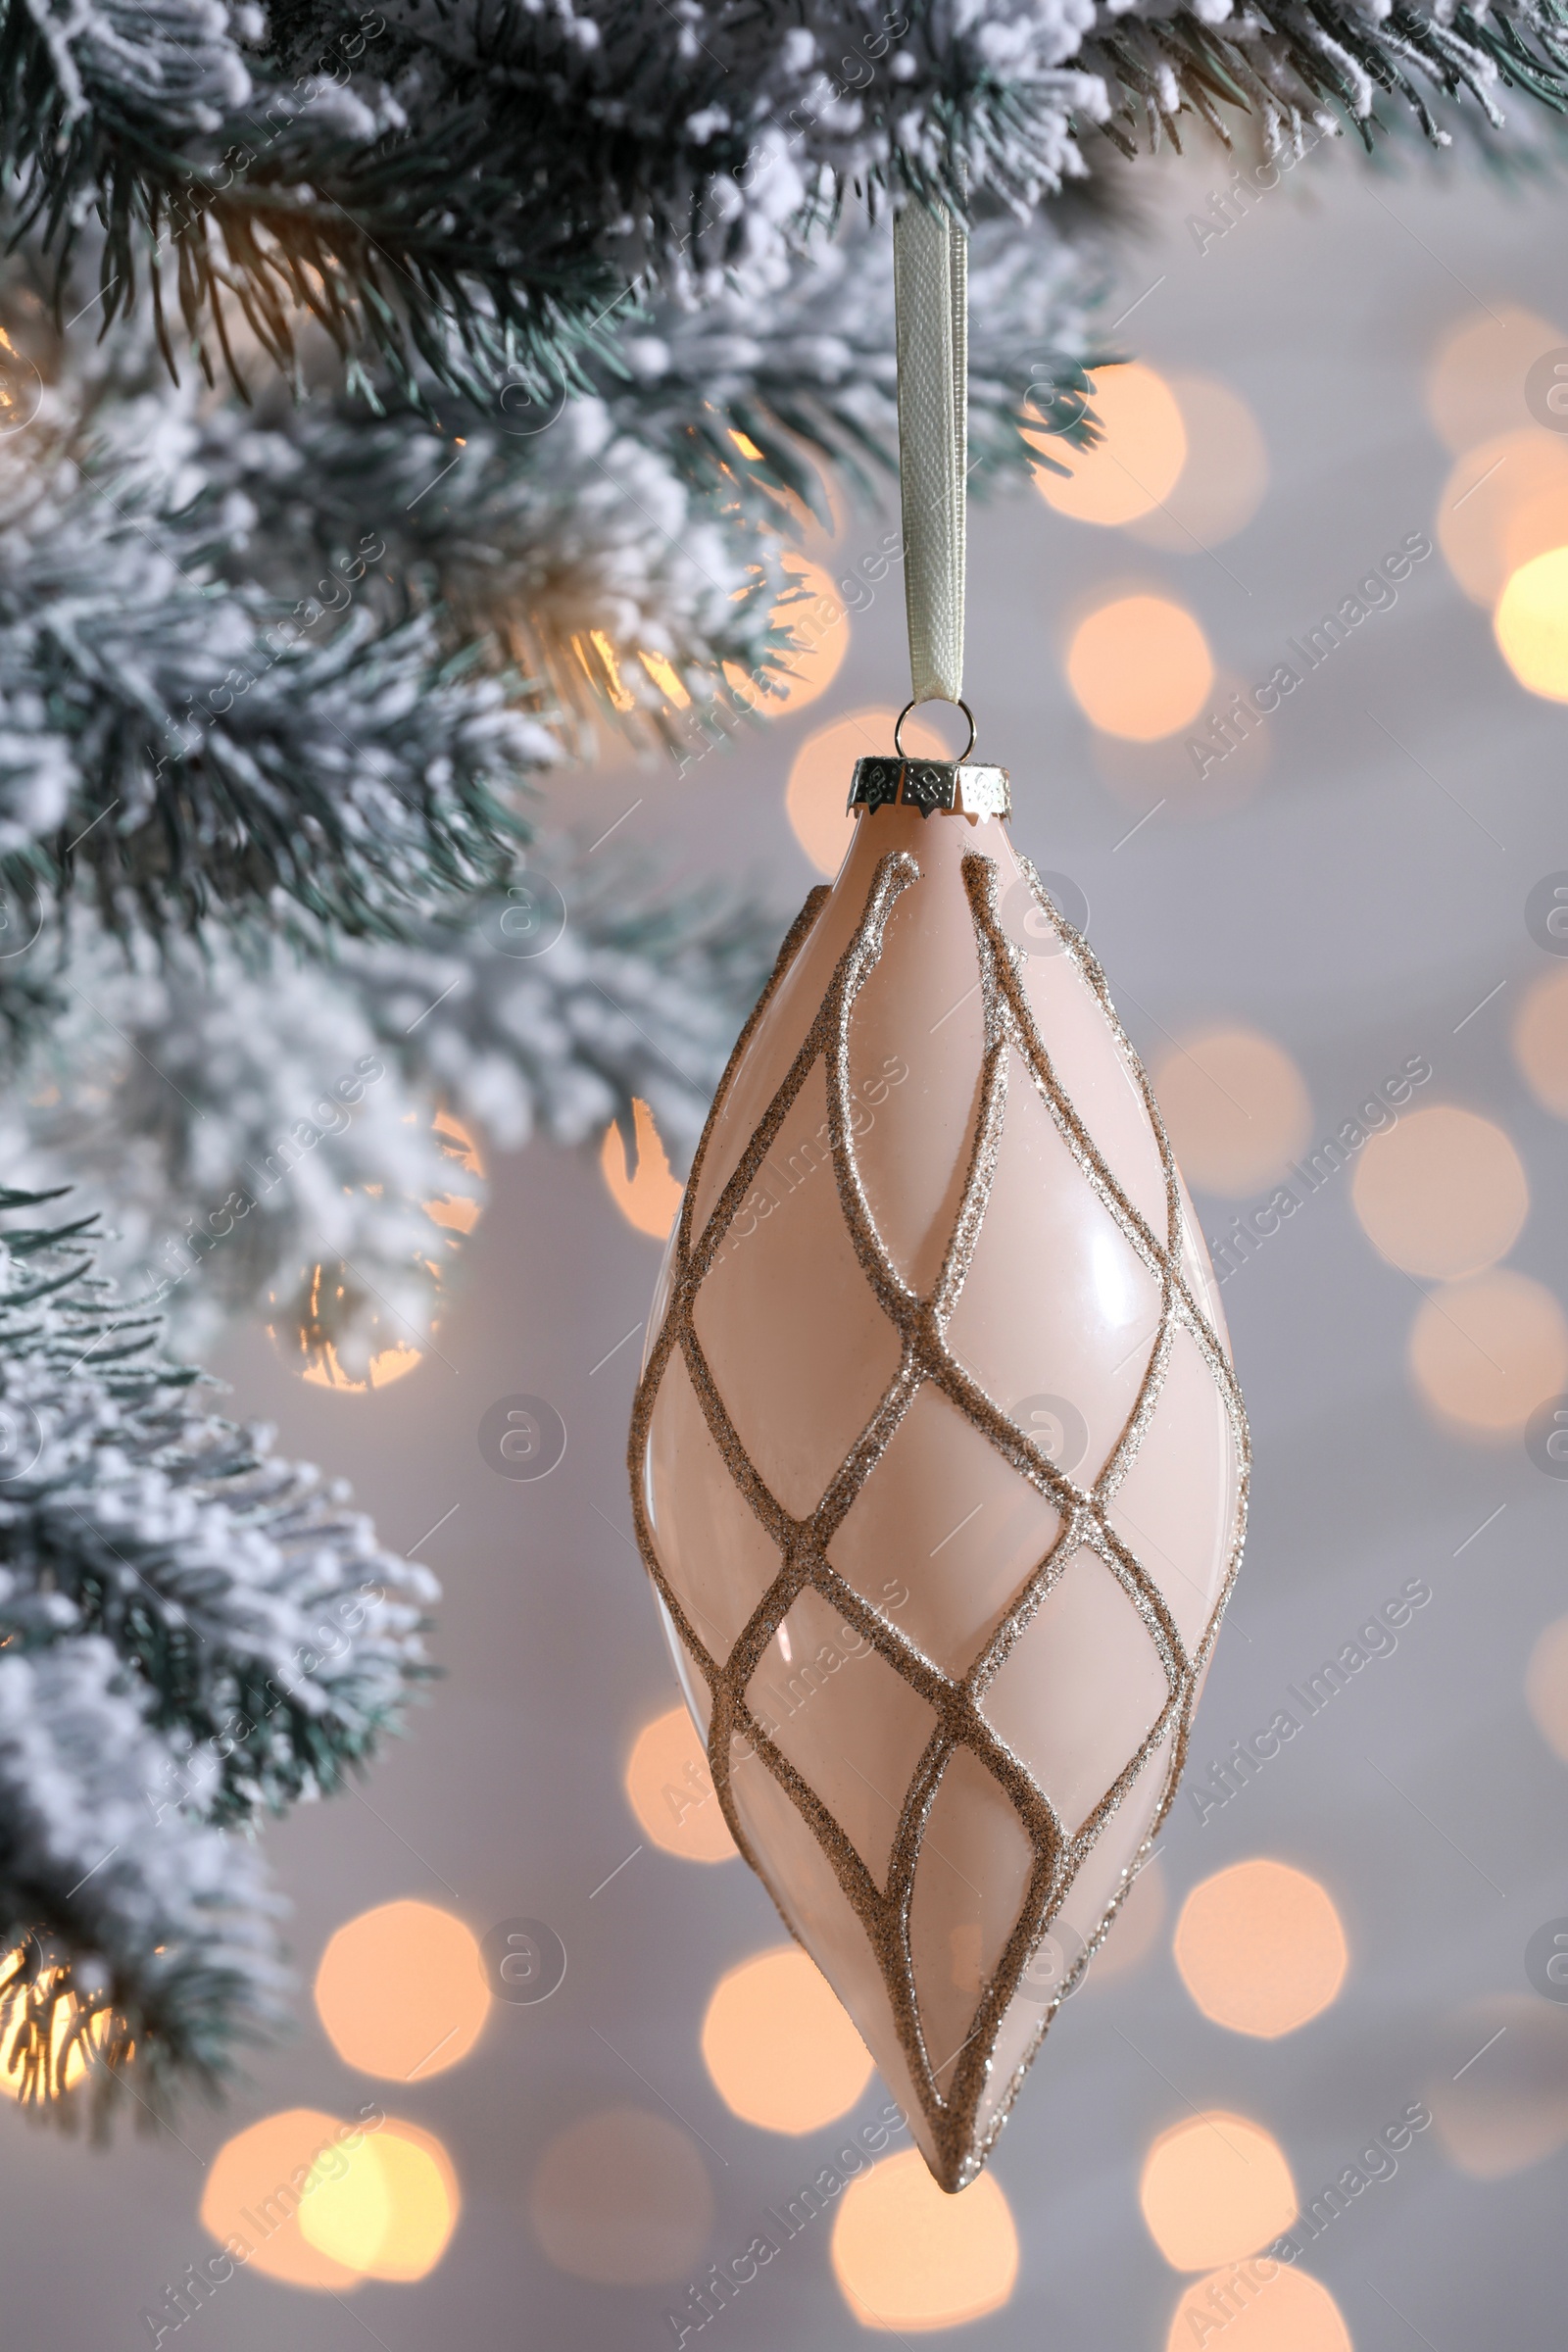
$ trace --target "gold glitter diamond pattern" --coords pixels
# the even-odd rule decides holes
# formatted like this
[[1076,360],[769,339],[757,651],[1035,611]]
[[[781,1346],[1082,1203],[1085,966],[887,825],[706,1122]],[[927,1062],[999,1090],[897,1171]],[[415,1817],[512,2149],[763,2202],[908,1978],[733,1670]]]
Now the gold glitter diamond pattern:
[[[872,1944],[904,2051],[938,2152],[937,2179],[956,2190],[980,2171],[1050,2022],[1106,1932],[1134,1875],[1129,1869],[1073,1972],[1051,2001],[987,2124],[977,2120],[1000,2028],[1026,1967],[1106,1822],[1157,1749],[1168,1755],[1165,1785],[1143,1852],[1147,1852],[1175,1793],[1199,1687],[1241,1558],[1250,1455],[1244,1404],[1222,1346],[1180,1271],[1185,1219],[1173,1156],[1153,1094],[1110,1004],[1097,958],[1052,905],[1027,860],[1019,858],[1031,886],[1103,1012],[1143,1094],[1164,1171],[1167,1233],[1158,1237],[1125,1194],[1056,1078],[1022,985],[1023,957],[999,925],[994,862],[973,853],[961,860],[978,954],[984,1020],[982,1077],[963,1192],[935,1286],[921,1297],[900,1276],[878,1234],[861,1181],[850,1118],[849,1035],[855,1001],[879,958],[891,910],[920,871],[912,856],[896,851],[880,860],[860,920],[801,1048],[699,1236],[692,1235],[693,1205],[713,1126],[741,1057],[828,894],[814,890],[785,942],[769,984],[739,1039],[693,1165],[675,1242],[668,1304],[636,1396],[629,1446],[634,1523],[641,1554],[712,1698],[708,1756],[715,1788],[739,1849],[758,1867],[735,1805],[729,1771],[736,1739],[765,1765],[811,1831]],[[766,1487],[743,1447],[698,1340],[692,1317],[703,1280],[817,1058],[825,1062],[831,1150],[843,1214],[860,1266],[902,1344],[899,1367],[810,1514],[793,1517]],[[985,1214],[1006,1109],[1009,1048],[1015,1052],[1084,1176],[1160,1288],[1160,1314],[1139,1392],[1120,1437],[1089,1489],[1060,1474],[948,1350],[946,1337]],[[1061,1516],[1060,1529],[961,1678],[946,1674],[832,1567],[826,1548],[923,1384],[931,1383]],[[1076,1554],[1097,1556],[1132,1602],[1164,1674],[1167,1697],[1151,1729],[1082,1824],[1070,1830],[1036,1780],[987,1722],[979,1703],[1022,1632]],[[764,1652],[798,1596],[812,1588],[928,1705],[935,1723],[905,1792],[881,1885],[822,1799],[753,1715],[746,1693]],[[909,1919],[925,1826],[950,1760],[963,1748],[1005,1794],[1034,1858],[1017,1922],[974,2008],[970,2036],[944,2091],[951,2054],[928,2050],[916,1992]],[[1184,1327],[1214,1379],[1237,1451],[1237,1492],[1221,1592],[1200,1641],[1189,1653],[1155,1580],[1107,1516],[1159,1396],[1174,1337]],[[661,1381],[678,1349],[729,1476],[779,1553],[779,1568],[726,1657],[710,1653],[661,1564],[645,1508],[642,1468]]]

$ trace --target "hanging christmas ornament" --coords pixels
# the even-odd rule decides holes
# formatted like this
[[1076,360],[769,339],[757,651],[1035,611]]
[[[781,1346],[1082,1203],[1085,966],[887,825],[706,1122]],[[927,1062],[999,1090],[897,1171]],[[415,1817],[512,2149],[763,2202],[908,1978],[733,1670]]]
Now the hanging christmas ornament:
[[[1148,1081],[1113,1010],[1097,961],[1007,838],[1008,777],[995,765],[892,757],[859,760],[849,796],[857,830],[836,883],[811,893],[731,1059],[696,1158],[655,1298],[630,1445],[635,1528],[735,1840],[852,2015],[943,2187],[960,2189],[982,2167],[1049,2023],[1107,1929],[1169,1806],[1244,1532],[1249,1438],[1211,1268]],[[964,238],[957,226],[911,201],[897,223],[901,449],[913,702],[961,698],[965,445]]]

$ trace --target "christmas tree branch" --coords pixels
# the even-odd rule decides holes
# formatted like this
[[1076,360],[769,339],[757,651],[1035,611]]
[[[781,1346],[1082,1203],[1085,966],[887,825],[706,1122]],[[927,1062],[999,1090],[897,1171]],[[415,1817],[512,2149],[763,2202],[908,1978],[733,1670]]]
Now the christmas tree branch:
[[46,2100],[68,2086],[73,2035],[102,2095],[130,2068],[138,2097],[156,2109],[182,2080],[216,2086],[239,2043],[277,2025],[281,1984],[272,1902],[252,1852],[228,1835],[308,1793],[330,1793],[399,1721],[410,1686],[426,1671],[420,1634],[436,1587],[427,1573],[380,1547],[368,1522],[312,1470],[270,1460],[265,1436],[237,1429],[198,1403],[191,1374],[158,1355],[158,1322],[95,1275],[80,1222],[20,1223],[45,1197],[12,1189],[0,1202],[0,1948],[13,1952],[0,1997],[25,2021],[12,2047],[27,2095]]
[[1393,10],[1291,0],[1272,10],[1102,6],[1091,14],[1032,0],[967,13],[943,0],[807,0],[786,18],[729,0],[653,13],[639,0],[532,9],[514,0],[453,0],[439,11],[305,4],[259,12],[211,0],[95,0],[62,21],[8,0],[0,24],[0,167],[57,262],[68,265],[89,217],[100,227],[99,295],[105,322],[128,311],[146,279],[170,366],[187,349],[210,376],[230,364],[225,306],[232,301],[274,365],[293,364],[304,319],[325,331],[365,385],[385,370],[404,399],[422,399],[428,378],[483,406],[506,380],[578,390],[611,359],[606,323],[644,287],[715,293],[725,271],[764,268],[833,216],[850,192],[902,187],[959,206],[995,198],[1022,217],[1085,172],[1084,141],[1102,127],[1125,149],[1177,136],[1184,113],[1216,128],[1253,114],[1269,146],[1299,141],[1311,120],[1372,132],[1406,112],[1436,140],[1470,114],[1495,126],[1506,89],[1561,109],[1568,74],[1561,0],[1509,0],[1486,10],[1406,3]]

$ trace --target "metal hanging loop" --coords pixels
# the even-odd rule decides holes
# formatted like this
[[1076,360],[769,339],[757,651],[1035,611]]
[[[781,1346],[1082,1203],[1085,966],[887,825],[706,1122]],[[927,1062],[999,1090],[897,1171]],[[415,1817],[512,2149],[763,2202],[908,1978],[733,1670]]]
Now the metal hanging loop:
[[[952,761],[944,764],[959,765],[967,760],[976,741],[977,729],[975,718],[968,705],[959,697],[939,699],[952,699],[963,714],[968,726],[968,738],[962,750],[955,755]],[[901,760],[918,757],[906,751],[902,743],[902,727],[918,705],[918,698],[910,701],[899,714],[894,733],[895,750]]]

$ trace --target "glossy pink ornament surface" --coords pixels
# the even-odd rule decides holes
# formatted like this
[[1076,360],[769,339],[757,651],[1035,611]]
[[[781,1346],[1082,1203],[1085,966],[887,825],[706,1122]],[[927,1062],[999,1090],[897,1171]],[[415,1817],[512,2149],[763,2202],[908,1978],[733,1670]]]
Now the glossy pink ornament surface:
[[631,1441],[635,1521],[736,1841],[850,2011],[943,2185],[960,2187],[981,2166],[1051,2017],[1111,1917],[1169,1802],[1245,1524],[1247,1436],[1213,1274],[1141,1070],[1104,998],[1097,964],[1013,851],[1003,822],[892,808],[861,813],[843,870],[804,916],[721,1086],[660,1282]]

